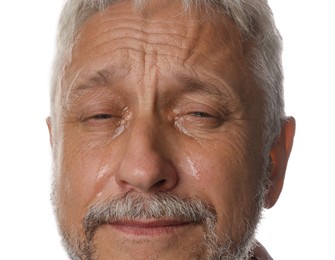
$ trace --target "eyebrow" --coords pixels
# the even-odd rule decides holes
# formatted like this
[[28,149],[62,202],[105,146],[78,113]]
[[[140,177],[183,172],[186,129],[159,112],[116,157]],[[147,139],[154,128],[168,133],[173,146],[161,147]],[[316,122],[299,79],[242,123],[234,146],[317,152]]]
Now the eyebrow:
[[[81,70],[78,74],[73,81],[71,85],[68,93],[66,96],[67,101],[74,99],[87,91],[100,86],[104,86],[109,85],[117,79],[123,79],[129,74],[131,70],[131,66],[123,65],[118,65],[112,64],[98,70]],[[232,101],[235,99],[231,93],[231,87],[223,82],[217,83],[210,80],[206,81],[203,81],[194,76],[187,73],[178,72],[174,72],[170,71],[170,76],[175,79],[182,88],[182,92],[189,93],[199,93],[207,95],[218,98],[222,98],[228,101]]]
[[67,99],[71,99],[71,98],[79,96],[81,93],[91,89],[98,86],[105,86],[111,83],[117,79],[124,78],[130,73],[130,68],[127,66],[110,65],[98,70],[90,70],[86,71],[84,70],[80,71],[78,75],[74,80],[70,87],[67,97]]
[[192,76],[187,75],[178,73],[179,74],[174,74],[174,76],[178,81],[182,83],[183,88],[185,92],[196,92],[208,95],[213,96],[221,97],[229,100],[233,100],[233,96],[231,93],[231,87],[224,83],[214,83],[214,82],[210,80],[205,82],[199,79]]

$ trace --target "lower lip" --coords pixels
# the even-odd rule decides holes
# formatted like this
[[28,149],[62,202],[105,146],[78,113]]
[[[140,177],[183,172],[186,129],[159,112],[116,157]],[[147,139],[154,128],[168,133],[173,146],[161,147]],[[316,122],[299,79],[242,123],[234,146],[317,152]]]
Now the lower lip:
[[166,235],[172,234],[183,228],[190,226],[190,223],[185,223],[170,225],[157,225],[151,226],[146,224],[142,225],[138,225],[138,224],[134,225],[130,224],[116,223],[114,224],[110,224],[111,227],[119,231],[128,235],[137,236],[149,236],[147,237]]

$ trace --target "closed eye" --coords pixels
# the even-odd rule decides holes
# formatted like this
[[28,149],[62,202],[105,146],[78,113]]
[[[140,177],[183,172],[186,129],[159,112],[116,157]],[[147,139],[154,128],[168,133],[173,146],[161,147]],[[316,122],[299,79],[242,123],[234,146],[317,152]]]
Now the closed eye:
[[198,111],[194,111],[196,112],[192,112],[188,114],[196,117],[215,117],[210,114],[205,112]]
[[92,116],[91,119],[98,120],[103,120],[112,118],[113,116],[109,114],[99,114]]

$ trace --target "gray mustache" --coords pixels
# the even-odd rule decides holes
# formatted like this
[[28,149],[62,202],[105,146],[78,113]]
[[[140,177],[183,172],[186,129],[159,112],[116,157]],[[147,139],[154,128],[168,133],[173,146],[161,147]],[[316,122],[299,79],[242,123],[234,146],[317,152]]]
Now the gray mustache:
[[149,219],[170,219],[188,222],[194,222],[214,226],[217,220],[217,216],[213,206],[197,198],[180,198],[174,195],[167,193],[154,194],[145,196],[136,192],[132,191],[111,199],[98,202],[90,206],[83,220],[83,225],[86,237],[92,239],[96,230],[102,225],[124,220]]

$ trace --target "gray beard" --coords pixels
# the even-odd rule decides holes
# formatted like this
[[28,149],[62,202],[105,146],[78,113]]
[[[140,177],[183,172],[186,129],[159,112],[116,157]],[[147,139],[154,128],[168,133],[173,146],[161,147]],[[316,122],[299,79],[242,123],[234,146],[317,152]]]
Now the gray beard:
[[[217,220],[217,216],[213,207],[207,203],[197,198],[180,198],[168,193],[163,193],[145,196],[135,192],[128,192],[112,199],[101,201],[90,206],[86,214],[83,219],[82,224],[85,236],[82,240],[78,234],[70,234],[64,230],[61,231],[64,246],[70,258],[74,260],[93,260],[98,259],[94,242],[94,235],[100,226],[124,219],[176,219],[191,222],[200,223],[204,230],[204,234],[201,244],[198,248],[205,248],[207,252],[193,252],[191,259],[226,260],[237,260],[248,259],[251,252],[256,244],[254,234],[261,215],[264,199],[264,192],[259,197],[253,217],[243,221],[246,228],[243,239],[238,242],[233,241],[231,234],[226,233],[223,238],[218,236],[215,230]],[[265,191],[265,188],[259,189]]]

